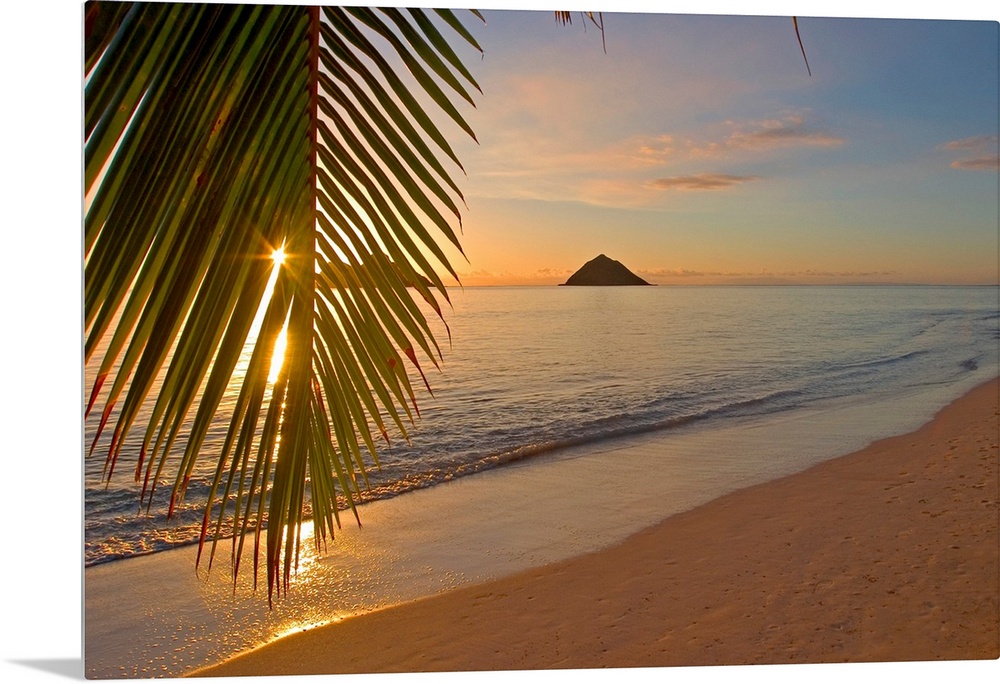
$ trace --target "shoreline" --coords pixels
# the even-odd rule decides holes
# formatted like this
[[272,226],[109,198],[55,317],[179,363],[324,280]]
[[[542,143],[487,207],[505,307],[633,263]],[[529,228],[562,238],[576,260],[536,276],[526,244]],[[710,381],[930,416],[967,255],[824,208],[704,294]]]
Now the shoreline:
[[944,407],[993,376],[982,372],[958,385],[929,385],[882,397],[852,397],[702,430],[695,426],[623,440],[566,449],[530,463],[517,463],[362,506],[363,529],[347,523],[326,553],[316,554],[309,529],[303,531],[303,551],[291,591],[270,609],[252,585],[252,571],[242,573],[235,589],[228,571],[228,544],[220,548],[215,570],[194,572],[195,547],[186,547],[89,567],[84,571],[84,666],[88,678],[182,676],[306,629],[537,568],[619,544],[632,535],[673,516],[752,485],[775,480],[854,451],[882,437],[910,432],[932,419]]
[[612,546],[526,570],[298,632],[197,672],[193,676],[320,674],[784,663],[810,663],[993,659],[1000,657],[1000,546],[998,542],[998,379],[994,378],[948,405],[923,427],[791,474],[729,493],[642,530]]

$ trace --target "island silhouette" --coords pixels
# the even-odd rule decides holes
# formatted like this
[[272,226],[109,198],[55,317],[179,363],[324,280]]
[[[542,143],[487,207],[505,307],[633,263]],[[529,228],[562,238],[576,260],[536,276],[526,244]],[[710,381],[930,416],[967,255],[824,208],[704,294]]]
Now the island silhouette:
[[570,286],[621,286],[652,285],[633,273],[621,263],[608,257],[603,253],[587,262],[561,285]]

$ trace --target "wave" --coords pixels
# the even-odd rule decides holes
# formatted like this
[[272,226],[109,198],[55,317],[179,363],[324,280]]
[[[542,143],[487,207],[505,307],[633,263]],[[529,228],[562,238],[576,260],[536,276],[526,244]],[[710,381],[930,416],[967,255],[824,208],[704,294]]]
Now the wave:
[[[645,434],[682,428],[715,419],[760,415],[791,409],[799,404],[805,393],[798,390],[779,390],[760,395],[721,402],[664,418],[650,407],[639,413],[622,413],[589,422],[582,430],[572,435],[564,435],[486,453],[478,457],[465,454],[460,461],[443,466],[396,474],[391,481],[375,482],[355,498],[356,504],[391,498],[405,493],[423,489],[488,470],[532,462],[567,449],[600,445]],[[182,520],[167,533],[135,540],[117,537],[87,543],[84,564],[88,566],[196,543],[200,529],[193,518],[186,523]],[[116,502],[122,508],[128,506],[132,515],[136,515],[135,500],[123,492]],[[199,483],[193,482],[190,499],[198,499]],[[181,518],[192,511],[179,511]],[[133,522],[138,522],[145,516],[137,515]],[[655,402],[661,406],[670,398]],[[152,528],[154,520],[148,520]]]
[[374,486],[366,493],[362,493],[362,501],[390,498],[406,492],[424,488],[483,471],[542,458],[567,449],[588,446],[593,446],[650,433],[682,428],[707,420],[768,414],[796,408],[807,394],[799,390],[778,390],[758,396],[726,402],[666,418],[657,418],[620,414],[591,422],[584,431],[568,436],[559,436],[545,440],[503,449],[448,468],[439,468],[406,476],[394,482]]
[[834,371],[872,371],[882,368],[895,365],[921,357],[931,353],[927,350],[916,350],[896,355],[860,361],[829,365],[827,370]]

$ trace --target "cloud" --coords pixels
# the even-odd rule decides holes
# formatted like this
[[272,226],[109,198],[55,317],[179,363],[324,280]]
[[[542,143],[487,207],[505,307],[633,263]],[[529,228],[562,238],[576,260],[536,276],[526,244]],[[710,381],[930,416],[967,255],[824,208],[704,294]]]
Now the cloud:
[[961,169],[982,170],[989,171],[997,171],[1000,167],[1000,156],[994,156],[992,157],[984,157],[954,161],[950,164],[952,168]]
[[942,149],[959,150],[979,150],[989,146],[995,146],[998,140],[997,136],[991,135],[985,135],[966,138],[945,143],[938,147]]
[[994,135],[983,135],[950,141],[939,145],[938,149],[971,153],[976,156],[953,160],[950,164],[951,168],[966,170],[988,171],[995,172],[1000,168],[1000,156],[997,152],[998,137]]
[[869,277],[890,276],[895,275],[893,271],[884,270],[880,271],[820,271],[813,269],[808,269],[799,271],[787,271],[776,275],[800,277],[825,277],[848,278]]
[[737,131],[732,134],[727,142],[726,147],[740,149],[771,149],[781,147],[803,146],[818,147],[836,147],[844,144],[844,139],[822,131],[811,131],[800,127],[783,126],[752,131]]
[[719,156],[736,151],[766,151],[783,148],[804,147],[815,147],[830,148],[842,146],[846,140],[827,131],[808,126],[805,112],[792,112],[777,118],[739,122],[726,120],[725,125],[732,129],[729,135],[722,140],[691,144],[691,154],[696,157],[711,156]]
[[656,269],[639,269],[635,273],[648,281],[659,284],[774,284],[779,283],[832,284],[887,282],[898,276],[895,272],[887,270],[818,270],[814,269],[774,271],[767,269],[755,271],[726,271],[700,270],[684,268],[660,268]]
[[667,134],[663,134],[654,137],[642,139],[636,142],[636,147],[630,159],[639,166],[662,165],[676,155],[677,151],[674,136]]
[[637,274],[648,280],[654,280],[670,278],[681,278],[732,275],[721,272],[712,272],[680,268],[661,268],[652,270],[637,270]]
[[465,286],[527,285],[554,285],[564,281],[575,271],[571,269],[544,267],[531,271],[513,271],[509,270],[493,271],[486,269],[478,269],[459,273],[460,282]]
[[714,135],[699,138],[665,133],[635,137],[621,142],[618,149],[614,150],[616,157],[627,161],[635,168],[665,165],[672,162],[729,156],[738,152],[760,153],[778,149],[807,147],[832,148],[842,146],[846,140],[825,130],[809,125],[805,112],[791,112],[778,117],[751,121],[740,121],[726,120],[715,127]]
[[759,176],[741,176],[729,174],[711,173],[704,173],[691,175],[666,177],[652,180],[647,184],[651,187],[663,190],[697,191],[714,190],[722,190],[731,188],[747,182],[757,180]]
[[533,275],[537,277],[545,278],[552,277],[563,277],[572,275],[575,271],[567,269],[549,268],[543,268],[537,269]]
[[[741,176],[718,171],[718,159],[731,160],[732,164],[759,161],[778,149],[831,148],[844,144],[846,140],[818,127],[808,110],[782,111],[770,117],[751,120],[722,120],[706,128],[686,131],[655,128],[645,133],[617,136],[613,130],[593,131],[593,127],[578,127],[570,111],[575,107],[593,114],[594,104],[584,105],[591,93],[558,86],[548,77],[512,79],[510,88],[521,95],[501,104],[493,114],[498,125],[482,135],[482,147],[469,167],[472,178],[467,189],[469,195],[541,201],[570,201],[605,207],[649,207],[668,200],[668,190],[691,192],[731,189],[759,178],[751,167],[740,168]],[[716,162],[706,168],[706,159]]]

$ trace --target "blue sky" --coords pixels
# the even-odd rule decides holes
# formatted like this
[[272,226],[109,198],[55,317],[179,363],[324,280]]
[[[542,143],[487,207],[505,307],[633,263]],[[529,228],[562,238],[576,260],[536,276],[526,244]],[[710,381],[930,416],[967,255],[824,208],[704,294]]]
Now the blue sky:
[[602,51],[600,33],[577,17],[571,27],[556,26],[550,12],[486,11],[486,26],[475,27],[486,54],[471,65],[484,92],[469,115],[480,145],[460,143],[458,150],[469,175],[464,184],[468,202],[464,242],[470,263],[459,266],[465,284],[560,282],[586,260],[603,251],[657,282],[997,282],[997,22],[971,21],[811,18],[805,14],[798,20],[813,74],[808,76],[790,18],[605,13],[607,55]]

